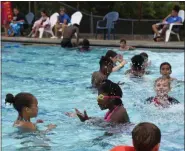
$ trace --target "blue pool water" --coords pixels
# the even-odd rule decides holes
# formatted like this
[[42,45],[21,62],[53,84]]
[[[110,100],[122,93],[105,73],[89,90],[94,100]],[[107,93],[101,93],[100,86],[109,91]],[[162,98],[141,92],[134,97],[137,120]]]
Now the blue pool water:
[[[65,112],[73,112],[75,107],[82,111],[86,109],[89,116],[98,117],[103,117],[106,111],[101,111],[96,102],[97,92],[88,88],[90,85],[92,72],[99,70],[99,58],[106,53],[107,48],[94,48],[91,52],[85,53],[81,53],[75,50],[71,51],[63,49],[58,46],[50,46],[24,45],[12,43],[3,43],[2,48],[2,149],[5,151],[43,151],[47,150],[58,151],[107,151],[116,145],[132,145],[131,134],[132,127],[127,129],[122,126],[118,126],[113,128],[98,126],[90,122],[82,123],[76,118],[70,118],[65,116]],[[155,123],[161,129],[162,137],[160,151],[184,151],[184,86],[183,82],[173,84],[172,91],[170,95],[178,99],[181,103],[170,108],[160,110],[151,105],[146,105],[142,102],[147,98],[154,95],[153,83],[156,78],[160,76],[159,71],[159,66],[162,62],[167,61],[171,63],[172,67],[172,76],[180,80],[184,81],[184,53],[164,52],[160,53],[142,49],[129,52],[120,52],[129,63],[121,70],[111,74],[110,79],[115,82],[126,82],[122,87],[123,93],[123,103],[129,114],[131,122],[136,124],[143,121]],[[41,119],[45,122],[38,127],[42,130],[45,129],[45,125],[52,123],[57,124],[57,128],[50,132],[45,134],[35,133],[19,133],[12,125],[17,116],[17,113],[12,106],[4,104],[5,95],[8,93],[16,94],[23,91],[32,93],[37,97],[39,104],[39,111],[37,119]],[[146,50],[153,65],[149,69],[152,73],[139,80],[129,78],[123,74],[129,68],[130,62],[130,58],[134,55]],[[105,132],[113,132],[117,134],[110,136],[104,136]]]

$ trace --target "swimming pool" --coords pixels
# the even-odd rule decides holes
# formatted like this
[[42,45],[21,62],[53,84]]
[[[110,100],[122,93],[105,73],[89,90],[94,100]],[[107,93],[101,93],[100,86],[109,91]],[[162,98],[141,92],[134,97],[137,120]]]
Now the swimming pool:
[[[76,118],[70,118],[65,116],[65,112],[72,112],[75,107],[82,111],[86,109],[89,116],[99,117],[103,117],[106,111],[101,111],[96,101],[97,93],[89,88],[91,80],[91,75],[93,71],[99,70],[99,59],[109,48],[94,48],[91,52],[85,53],[81,53],[75,50],[72,51],[63,49],[58,46],[25,45],[12,43],[3,43],[2,46],[2,150],[9,151],[43,151],[47,150],[58,151],[109,151],[113,146],[122,144],[125,145],[132,145],[131,135],[130,132],[133,128],[126,130],[120,126],[113,128],[106,127],[105,129],[90,123],[82,123]],[[123,93],[123,102],[131,121],[136,124],[143,121],[153,122],[161,129],[162,137],[160,151],[184,151],[184,83],[179,83],[175,84],[172,89],[171,96],[177,98],[181,103],[170,108],[161,110],[149,105],[144,105],[144,100],[150,96],[154,96],[153,81],[160,76],[159,71],[159,66],[162,62],[167,61],[171,63],[172,67],[172,76],[184,81],[184,53],[168,52],[163,52],[159,53],[146,50],[153,65],[149,69],[152,73],[146,76],[142,79],[131,79],[123,74],[129,67],[130,57],[145,50],[141,49],[138,50],[129,52],[120,52],[129,63],[124,68],[118,72],[111,74],[110,79],[115,82],[126,82],[122,87]],[[43,119],[45,123],[38,127],[43,130],[44,126],[50,123],[57,124],[57,128],[46,134],[40,134],[36,133],[30,134],[27,133],[23,134],[18,133],[12,126],[13,123],[17,116],[17,113],[12,106],[4,104],[5,94],[10,93],[16,94],[22,91],[29,92],[37,97],[39,104],[39,108],[38,119]],[[116,132],[116,134],[109,136],[103,136],[106,131]]]

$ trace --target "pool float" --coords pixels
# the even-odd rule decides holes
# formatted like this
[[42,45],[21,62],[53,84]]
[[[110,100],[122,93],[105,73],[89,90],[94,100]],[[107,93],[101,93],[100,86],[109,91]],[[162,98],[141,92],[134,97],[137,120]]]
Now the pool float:
[[112,149],[109,151],[135,151],[134,147],[130,146],[117,146]]

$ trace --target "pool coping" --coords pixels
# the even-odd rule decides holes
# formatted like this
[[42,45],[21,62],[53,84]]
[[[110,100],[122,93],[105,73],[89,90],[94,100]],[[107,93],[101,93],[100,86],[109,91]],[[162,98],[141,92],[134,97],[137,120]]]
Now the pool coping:
[[[145,48],[162,49],[177,49],[174,51],[184,51],[185,48],[184,41],[180,41],[174,42],[174,41],[166,43],[164,42],[154,42],[150,40],[146,41],[132,40],[131,41],[127,41],[127,44],[130,45],[131,45],[137,48]],[[60,45],[62,39],[41,38],[43,39],[36,38],[18,37],[6,37],[2,36],[1,39],[2,42],[19,42],[23,43],[38,44],[49,44]],[[105,40],[89,39],[91,46],[97,46],[114,47],[119,47],[119,40]],[[77,41],[74,39],[72,39],[73,42]],[[79,40],[82,41],[82,39]]]

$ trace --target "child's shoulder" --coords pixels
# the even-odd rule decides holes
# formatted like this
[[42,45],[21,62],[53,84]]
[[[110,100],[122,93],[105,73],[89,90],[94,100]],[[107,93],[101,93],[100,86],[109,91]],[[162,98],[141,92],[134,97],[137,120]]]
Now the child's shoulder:
[[21,121],[17,121],[14,123],[14,127],[15,127],[19,129],[28,131],[32,131],[36,130],[36,125],[31,122]]

